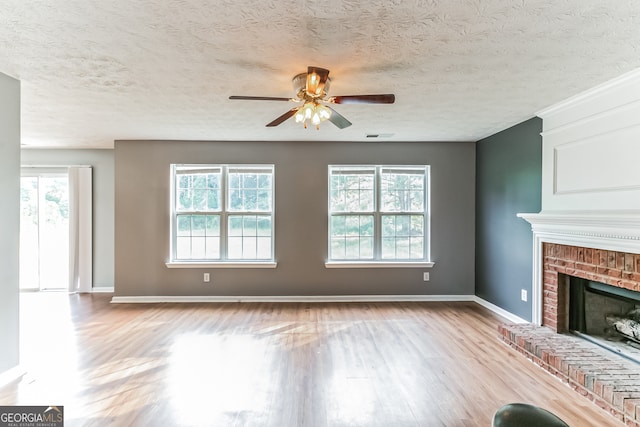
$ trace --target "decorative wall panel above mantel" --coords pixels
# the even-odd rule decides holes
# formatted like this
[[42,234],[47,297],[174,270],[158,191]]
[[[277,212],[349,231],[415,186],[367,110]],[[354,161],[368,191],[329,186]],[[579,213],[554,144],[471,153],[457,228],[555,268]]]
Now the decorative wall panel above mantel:
[[542,188],[542,212],[566,211],[595,212],[598,216],[604,211],[616,215],[622,212],[632,215],[640,214],[640,168],[636,167],[640,154],[640,71],[634,71],[537,114],[543,118],[543,165]]

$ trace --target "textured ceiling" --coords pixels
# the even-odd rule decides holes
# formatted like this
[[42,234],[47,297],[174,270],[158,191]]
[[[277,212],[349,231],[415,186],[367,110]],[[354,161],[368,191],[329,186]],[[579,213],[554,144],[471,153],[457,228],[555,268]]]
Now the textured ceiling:
[[[366,0],[217,0],[1,0],[0,5],[0,72],[22,80],[22,137],[24,146],[55,147],[111,147],[116,139],[279,140],[364,141],[367,134],[383,134],[386,141],[475,141],[536,115],[537,111],[640,66],[640,0]],[[392,105],[338,105],[333,107],[354,124],[343,131],[326,122],[319,129],[303,129],[291,119],[274,129],[263,126],[293,106],[283,102],[228,100],[229,95],[294,96],[291,78],[312,65],[331,69],[331,95],[395,93],[397,102]]]

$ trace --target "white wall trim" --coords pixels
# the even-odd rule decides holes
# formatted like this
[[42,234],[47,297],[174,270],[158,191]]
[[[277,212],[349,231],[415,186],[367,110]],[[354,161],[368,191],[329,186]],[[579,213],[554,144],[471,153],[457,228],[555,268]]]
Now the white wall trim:
[[244,262],[240,261],[234,262],[211,262],[189,261],[180,262],[178,261],[165,262],[166,268],[175,268],[179,269],[192,268],[205,268],[209,269],[222,268],[238,268],[242,269],[257,268],[277,268],[277,262],[267,261],[248,261]]
[[114,296],[111,301],[113,303],[186,303],[227,302],[473,302],[477,298],[473,295],[328,295],[326,296]]
[[635,69],[620,76],[603,83],[580,93],[569,98],[537,112],[536,115],[544,119],[544,116],[552,115],[565,110],[574,108],[581,103],[591,99],[602,94],[605,94],[618,87],[636,81],[640,78],[640,69]]
[[352,302],[466,302],[474,302],[514,323],[525,324],[529,322],[485,300],[474,295],[334,295],[330,296],[113,296],[111,303],[213,303],[240,303],[263,302],[310,302],[314,303],[337,302],[347,303]]
[[531,322],[529,322],[485,300],[479,297],[475,296],[473,300],[475,302],[487,309],[505,318],[509,321],[518,324],[527,324]]
[[91,291],[91,293],[114,293],[115,290],[114,287],[93,287]]
[[331,269],[341,268],[345,269],[352,268],[431,268],[436,264],[433,262],[377,262],[361,261],[363,262],[355,261],[327,261],[325,264],[325,268],[333,268]]
[[0,388],[18,379],[22,376],[26,374],[26,369],[22,365],[18,365],[6,371],[0,373]]

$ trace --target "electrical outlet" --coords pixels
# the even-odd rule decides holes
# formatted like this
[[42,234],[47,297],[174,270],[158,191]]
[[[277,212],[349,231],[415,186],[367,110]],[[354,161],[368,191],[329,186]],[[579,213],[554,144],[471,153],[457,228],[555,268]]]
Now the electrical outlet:
[[204,273],[203,280],[205,282],[210,282],[210,273]]
[[527,301],[527,290],[525,289],[521,289],[521,300],[525,302]]
[[430,273],[428,272],[424,272],[423,275],[423,281],[429,281],[430,279]]

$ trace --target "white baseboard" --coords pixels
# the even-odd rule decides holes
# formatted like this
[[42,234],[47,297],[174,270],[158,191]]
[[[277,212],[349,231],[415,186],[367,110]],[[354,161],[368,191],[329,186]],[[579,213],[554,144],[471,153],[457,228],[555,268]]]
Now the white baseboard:
[[91,291],[91,293],[114,293],[114,287],[93,287]]
[[332,295],[328,296],[113,296],[110,303],[216,303],[227,302],[244,303],[253,302],[474,302],[505,318],[511,322],[520,324],[529,322],[489,302],[474,295]]
[[473,301],[495,313],[505,318],[511,322],[518,324],[526,324],[530,322],[519,317],[491,303],[479,297],[473,296]]
[[441,301],[445,302],[462,301],[474,301],[475,296],[471,295],[334,295],[332,296],[113,296],[111,302],[114,303],[191,303],[214,302],[418,302]]
[[18,379],[22,376],[26,374],[26,369],[20,365],[19,365],[1,373],[0,374],[0,388],[9,383]]

